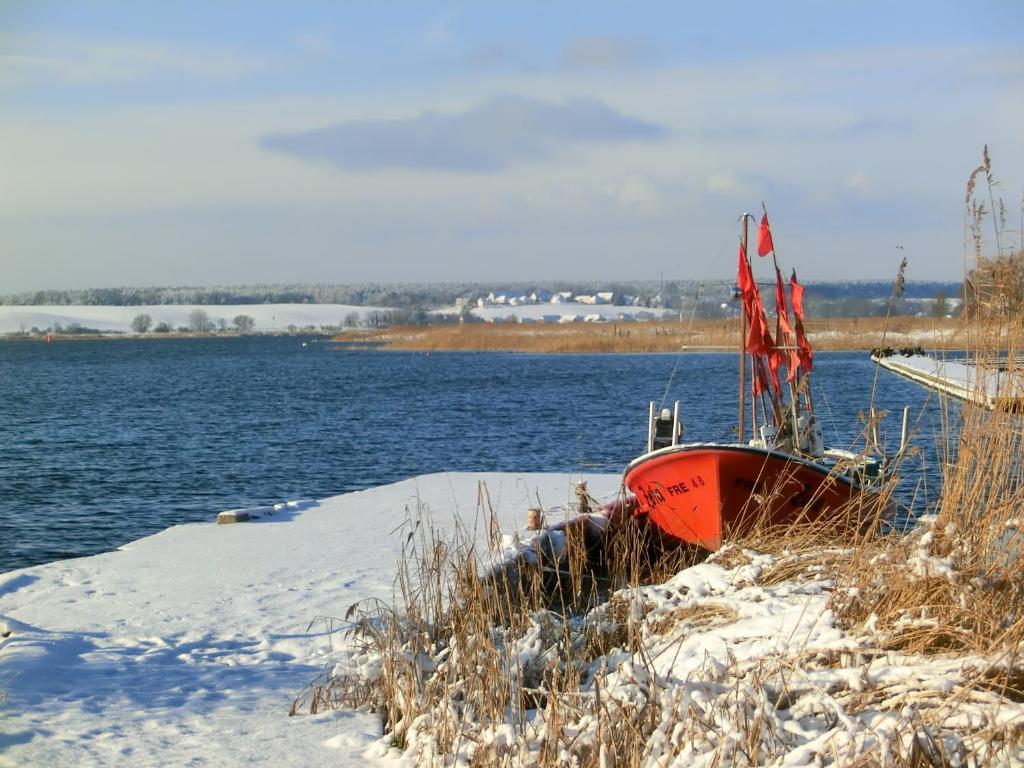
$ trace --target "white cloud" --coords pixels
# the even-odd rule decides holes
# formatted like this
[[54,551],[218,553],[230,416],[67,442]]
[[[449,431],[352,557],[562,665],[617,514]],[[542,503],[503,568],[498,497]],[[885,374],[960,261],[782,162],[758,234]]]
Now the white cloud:
[[740,189],[740,184],[735,174],[730,171],[713,171],[707,178],[705,184],[708,191],[715,192],[734,192]]
[[656,187],[649,179],[636,175],[632,175],[620,183],[607,186],[606,190],[619,204],[628,209],[633,209],[648,213],[657,211],[661,208],[662,202],[661,197]]
[[336,49],[334,42],[330,37],[324,34],[312,32],[297,34],[292,38],[292,42],[296,48],[303,52],[318,58],[327,58],[334,54]]
[[844,186],[849,190],[857,194],[866,196],[872,192],[873,186],[870,178],[863,174],[855,173],[848,176],[844,182]]
[[53,37],[18,38],[2,41],[7,53],[0,53],[0,81],[13,83],[50,80],[71,83],[94,83],[136,81],[178,77],[207,80],[234,80],[267,68],[271,63],[269,58],[221,46],[189,45],[148,40],[106,40]]

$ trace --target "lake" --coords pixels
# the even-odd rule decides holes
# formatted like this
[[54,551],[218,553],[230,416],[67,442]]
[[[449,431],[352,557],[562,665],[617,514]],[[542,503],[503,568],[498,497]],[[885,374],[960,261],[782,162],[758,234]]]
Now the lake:
[[[636,355],[538,355],[503,353],[412,353],[346,350],[305,336],[214,339],[107,340],[52,343],[0,341],[0,571],[108,550],[180,522],[212,521],[224,509],[333,495],[436,471],[620,471],[645,445],[648,400],[681,401],[687,440],[735,440],[737,359],[734,354]],[[828,445],[849,448],[863,428],[857,414],[870,406],[875,368],[865,352],[817,354],[813,379],[816,405]],[[874,403],[889,413],[881,427],[890,451],[898,445],[902,405],[910,405],[921,456],[907,469],[902,495],[909,499],[917,488],[920,509],[937,492],[936,447],[942,428],[939,405],[925,390],[880,370]]]

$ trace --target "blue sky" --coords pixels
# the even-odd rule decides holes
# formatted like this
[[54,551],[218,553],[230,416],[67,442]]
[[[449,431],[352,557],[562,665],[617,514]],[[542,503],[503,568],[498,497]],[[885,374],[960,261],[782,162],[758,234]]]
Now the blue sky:
[[897,243],[909,254],[911,279],[957,279],[961,273],[963,184],[988,142],[1016,241],[1024,170],[1024,4],[1017,2],[942,3],[517,3],[7,2],[0,3],[0,255],[3,290],[147,284],[465,280],[720,278],[731,276],[737,214],[768,204],[781,260],[808,279],[881,278],[895,273]]

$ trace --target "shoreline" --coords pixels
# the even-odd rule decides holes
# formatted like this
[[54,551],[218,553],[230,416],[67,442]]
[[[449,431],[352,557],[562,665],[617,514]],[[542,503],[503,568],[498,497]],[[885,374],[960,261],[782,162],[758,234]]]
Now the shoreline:
[[89,341],[150,341],[173,340],[212,340],[263,337],[276,337],[312,338],[316,340],[330,341],[333,337],[331,333],[311,332],[302,332],[290,333],[286,331],[245,333],[229,332],[202,333],[198,332],[147,333],[143,334],[112,331],[108,333],[68,334],[60,334],[22,335],[17,333],[0,335],[0,341],[9,342],[40,343],[51,343]]
[[[731,320],[709,320],[690,323],[653,321],[588,323],[481,323],[410,326],[398,325],[375,329],[351,328],[334,331],[261,331],[242,333],[231,331],[202,332],[136,333],[114,330],[108,332],[73,334],[31,334],[11,333],[0,335],[5,342],[46,343],[109,341],[213,340],[268,337],[330,343],[337,350],[441,352],[510,352],[544,354],[632,354],[735,353],[740,348],[738,329]],[[890,319],[887,327],[881,318],[837,318],[807,323],[808,336],[815,351],[868,351],[881,347],[922,347],[930,351],[958,351],[967,348],[968,329],[960,319],[898,318]]]

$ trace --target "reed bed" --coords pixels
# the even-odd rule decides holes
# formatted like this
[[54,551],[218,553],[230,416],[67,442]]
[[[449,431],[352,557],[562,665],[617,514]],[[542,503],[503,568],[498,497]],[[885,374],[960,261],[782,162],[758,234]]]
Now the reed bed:
[[[460,350],[465,351],[510,351],[536,353],[659,353],[714,350],[732,351],[738,348],[738,333],[736,320],[686,322],[573,323],[569,324],[519,323],[478,323],[426,326],[395,326],[379,331],[342,333],[335,339],[342,342],[382,344],[386,349],[420,351]],[[963,349],[967,343],[962,323],[955,319],[916,318],[900,317],[886,322],[884,318],[852,318],[808,322],[808,334],[815,348],[823,350],[867,350],[886,345],[897,347],[926,347],[932,349]]]
[[1011,764],[1024,758],[1024,665],[1018,657],[1021,629],[1015,560],[957,559],[987,537],[978,533],[990,520],[951,529],[938,514],[907,536],[869,537],[847,528],[844,536],[812,526],[755,531],[707,558],[680,549],[658,563],[645,558],[649,533],[637,524],[616,540],[614,557],[598,563],[580,532],[567,531],[555,550],[537,546],[533,560],[506,559],[509,546],[531,546],[500,535],[488,510],[482,507],[474,524],[442,537],[426,517],[410,520],[394,603],[353,605],[351,643],[336,665],[295,700],[293,713],[338,707],[364,708],[380,713],[383,737],[376,748],[420,765],[535,766],[972,765]]

